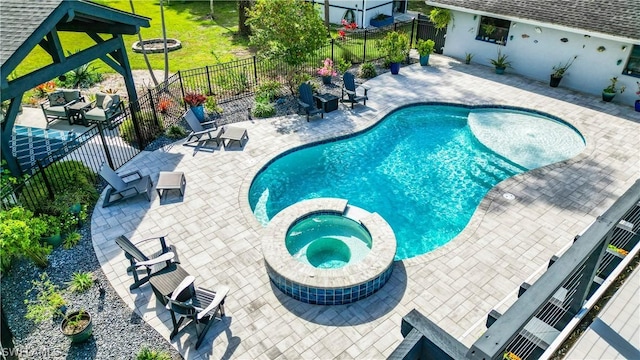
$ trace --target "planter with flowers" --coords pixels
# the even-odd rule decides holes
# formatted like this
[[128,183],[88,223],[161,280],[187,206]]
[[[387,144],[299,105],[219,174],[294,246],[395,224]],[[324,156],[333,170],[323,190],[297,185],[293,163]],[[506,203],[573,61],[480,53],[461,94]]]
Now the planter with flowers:
[[207,98],[205,95],[198,93],[192,92],[188,92],[184,97],[184,101],[190,108],[200,122],[204,122],[205,120],[204,104]]
[[330,58],[326,58],[323,62],[323,66],[317,70],[317,74],[321,76],[322,78],[323,84],[327,85],[331,84],[331,80],[332,76],[336,76],[338,74],[337,73],[334,68],[334,64],[333,62]]
[[616,87],[618,81],[618,77],[614,77],[610,79],[610,85],[603,89],[602,93],[602,97],[603,101],[607,102],[611,102],[612,100],[618,92],[623,93],[627,87],[623,86],[619,88]]

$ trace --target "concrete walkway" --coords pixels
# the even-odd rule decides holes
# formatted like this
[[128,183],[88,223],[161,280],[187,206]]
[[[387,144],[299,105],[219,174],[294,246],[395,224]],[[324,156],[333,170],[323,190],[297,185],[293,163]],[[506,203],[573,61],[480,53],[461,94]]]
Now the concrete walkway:
[[[402,68],[399,76],[384,74],[365,83],[370,88],[368,106],[345,107],[307,123],[301,115],[269,119],[257,119],[236,125],[247,127],[250,138],[244,149],[194,149],[177,143],[152,153],[144,152],[120,170],[139,170],[157,180],[158,171],[184,171],[187,181],[184,200],[172,195],[161,201],[154,192],[150,202],[140,196],[105,209],[97,206],[90,221],[95,250],[104,272],[122,299],[167,339],[171,329],[169,313],[156,300],[148,284],[130,292],[125,257],[113,240],[122,233],[136,240],[158,233],[168,233],[168,241],[178,247],[183,267],[196,278],[197,285],[208,288],[223,283],[232,288],[226,303],[227,317],[212,327],[199,351],[193,350],[194,334],[182,333],[171,342],[187,359],[323,359],[336,358],[385,359],[401,341],[400,326],[401,318],[414,307],[469,347],[484,331],[483,323],[492,307],[513,295],[517,288],[613,203],[640,175],[640,115],[630,106],[605,103],[597,97],[557,88],[511,74],[495,75],[490,67],[461,64],[454,59],[433,55],[427,68],[417,64]],[[390,111],[402,105],[422,101],[519,106],[545,112],[570,122],[586,138],[587,148],[576,158],[506,179],[487,194],[464,231],[447,245],[430,253],[396,263],[392,277],[382,289],[369,298],[344,306],[322,306],[303,304],[284,295],[270,284],[259,247],[264,230],[255,219],[248,204],[248,189],[253,178],[264,164],[282,151],[307,143],[353,132],[371,126]],[[501,196],[505,191],[516,195],[513,201]]]

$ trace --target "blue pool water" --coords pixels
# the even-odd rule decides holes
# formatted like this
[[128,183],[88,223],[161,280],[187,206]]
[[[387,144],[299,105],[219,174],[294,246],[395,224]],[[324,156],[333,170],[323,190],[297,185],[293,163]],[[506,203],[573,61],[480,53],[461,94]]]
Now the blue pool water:
[[[468,116],[473,110],[462,107],[438,105],[416,105],[402,108],[392,113],[370,130],[342,140],[304,147],[279,157],[266,166],[254,179],[249,194],[250,205],[259,221],[264,224],[281,210],[302,200],[321,197],[343,198],[353,205],[381,215],[390,225],[396,234],[397,244],[396,260],[409,258],[429,252],[447,243],[463,230],[482,199],[490,189],[503,180],[529,169],[507,158],[508,154],[499,155],[478,141],[468,126]],[[577,145],[570,144],[571,150],[564,156],[572,157],[583,149]],[[533,135],[505,137],[525,140]],[[580,135],[574,132],[583,148],[584,143]],[[500,127],[491,122],[494,131],[500,131]],[[539,117],[533,117],[532,122],[544,121]],[[538,151],[533,147],[523,147],[529,151]],[[557,126],[569,127],[554,121]],[[490,146],[498,141],[492,138]]]

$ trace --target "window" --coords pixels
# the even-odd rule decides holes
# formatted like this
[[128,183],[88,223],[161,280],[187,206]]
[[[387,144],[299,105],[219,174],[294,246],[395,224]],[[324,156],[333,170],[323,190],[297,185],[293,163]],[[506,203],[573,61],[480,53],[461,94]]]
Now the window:
[[622,73],[631,76],[640,78],[640,45],[633,45],[632,50],[627,63]]
[[480,23],[476,40],[485,41],[495,43],[501,45],[506,45],[508,37],[509,30],[511,25],[510,21],[485,16],[481,16]]

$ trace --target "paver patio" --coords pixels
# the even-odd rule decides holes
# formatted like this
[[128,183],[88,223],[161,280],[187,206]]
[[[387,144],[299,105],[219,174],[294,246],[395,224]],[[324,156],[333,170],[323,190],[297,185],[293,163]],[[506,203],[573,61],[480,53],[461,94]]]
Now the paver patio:
[[[193,351],[194,333],[178,335],[172,343],[186,358],[297,359],[355,358],[366,359],[386,358],[401,341],[400,326],[401,318],[414,307],[469,347],[483,332],[487,312],[513,297],[520,283],[537,275],[552,256],[571,243],[575,235],[584,229],[640,177],[640,115],[631,107],[602,102],[598,97],[553,87],[515,75],[495,75],[490,67],[460,64],[456,59],[433,55],[427,68],[417,64],[402,68],[399,76],[384,74],[367,82],[369,102],[350,111],[347,105],[310,122],[297,115],[268,119],[256,119],[235,125],[247,127],[250,139],[243,148],[194,149],[177,143],[154,152],[143,152],[120,170],[125,171],[137,169],[157,180],[159,171],[184,171],[187,181],[184,199],[161,204],[154,192],[150,203],[140,196],[105,209],[97,206],[93,214],[91,228],[95,251],[110,282],[126,303],[167,339],[172,328],[169,314],[155,298],[148,284],[129,292],[130,277],[125,273],[126,259],[113,240],[122,233],[136,240],[155,233],[168,233],[168,241],[178,247],[183,268],[196,277],[196,284],[209,289],[222,282],[230,286],[224,321],[213,326],[199,351]],[[260,243],[264,229],[255,219],[248,204],[248,190],[254,176],[267,161],[288,148],[368,128],[397,106],[420,101],[519,106],[545,112],[570,122],[585,136],[587,148],[576,158],[506,179],[488,193],[464,231],[445,246],[427,254],[396,263],[392,278],[377,294],[353,304],[337,306],[308,305],[289,298],[270,284],[262,258]],[[505,191],[515,195],[514,201],[503,198]]]

